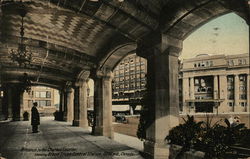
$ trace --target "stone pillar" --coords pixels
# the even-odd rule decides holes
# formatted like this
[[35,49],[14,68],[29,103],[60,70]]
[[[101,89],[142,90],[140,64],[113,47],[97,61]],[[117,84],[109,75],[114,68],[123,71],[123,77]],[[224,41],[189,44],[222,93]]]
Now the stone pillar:
[[147,96],[151,99],[146,99],[150,114],[147,119],[146,138],[144,144],[144,152],[152,156],[156,159],[164,159],[168,158],[169,154],[169,146],[165,143],[165,138],[168,134],[170,129],[179,124],[179,106],[178,73],[178,57],[182,47],[182,41],[175,39],[165,35],[155,33],[150,35],[138,43],[137,53],[139,56],[143,56],[147,58]]
[[67,121],[67,115],[68,117],[67,113],[68,115],[67,104],[67,92],[68,91],[64,90],[62,92],[62,98],[60,98],[64,100],[62,101],[63,103],[63,120],[66,121]]
[[129,111],[130,115],[134,115],[134,111],[133,107],[135,107],[133,105],[129,105]]
[[[194,81],[194,77],[191,77],[189,81],[190,83],[189,82],[190,86],[190,98],[191,100],[195,100],[195,92]],[[191,102],[191,109],[189,105],[189,113],[195,113],[195,102]]]
[[[74,108],[74,117],[76,117],[75,120],[79,126],[83,128],[88,129],[88,122],[87,113],[88,95],[88,86],[87,82],[90,72],[88,71],[82,71],[79,75],[76,83],[77,89],[77,93],[75,93],[75,104],[76,104]],[[77,119],[78,121],[76,121]]]
[[218,99],[218,92],[219,94],[218,89],[218,76],[216,75],[212,76],[214,77],[213,86],[213,95],[214,99]]
[[87,109],[88,103],[87,88],[88,88],[87,83],[87,79],[83,80],[81,85],[80,88],[80,98],[79,102],[80,110],[80,127],[88,129],[86,128],[88,128],[88,124]]
[[[247,89],[246,87],[247,91],[246,89],[247,95],[247,106],[248,106],[247,110],[250,114],[250,74],[248,74],[247,77]],[[250,121],[250,116],[249,119]],[[250,124],[250,122],[248,123]],[[250,127],[250,125],[248,126]]]
[[2,96],[1,95],[1,91],[4,91],[0,89],[0,121],[5,119],[4,108],[4,101]]
[[66,97],[67,97],[66,101],[67,111],[67,122],[72,122],[73,120],[73,113],[74,99],[74,90],[71,88],[67,88],[66,93]]
[[195,94],[194,81],[194,77],[191,77],[190,80],[190,97],[193,101],[195,98]]
[[189,107],[188,102],[185,101],[190,99],[189,86],[189,78],[185,77],[184,76],[182,80],[183,84],[182,86],[183,86],[182,94],[183,92],[182,96],[183,94],[183,101],[182,99],[183,105],[183,113],[185,113],[185,114],[189,113]]
[[114,134],[113,135],[112,115],[112,90],[111,83],[113,75],[111,71],[109,69],[103,68],[102,70],[98,70],[96,76],[94,80],[94,125],[92,130],[94,135],[100,135],[108,137],[112,139]]
[[75,126],[79,126],[80,115],[79,100],[79,88],[80,90],[79,86],[76,86],[74,89],[74,97],[73,112],[73,120],[72,125]]
[[223,101],[221,102],[220,103],[220,104],[218,108],[218,110],[220,113],[224,113],[232,111],[230,109],[230,108],[227,103],[228,103],[227,90],[227,75],[219,75],[219,99]]
[[239,112],[240,111],[239,98],[239,75],[235,75],[234,78],[234,101],[235,105],[234,103],[235,110],[234,108],[235,112]]
[[64,112],[64,91],[62,90],[59,91],[60,97],[59,110],[59,112]]
[[10,88],[12,87],[8,87],[7,90],[6,94],[7,92],[7,119],[9,120],[13,120],[13,111],[12,96],[12,91],[14,91]]

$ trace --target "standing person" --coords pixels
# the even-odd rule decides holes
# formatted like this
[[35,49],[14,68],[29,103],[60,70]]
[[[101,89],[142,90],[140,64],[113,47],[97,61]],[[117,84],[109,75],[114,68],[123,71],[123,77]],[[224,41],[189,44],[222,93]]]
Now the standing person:
[[40,125],[40,118],[39,113],[36,107],[37,107],[37,102],[35,102],[34,101],[33,106],[31,110],[32,114],[31,115],[31,119],[32,131],[33,133],[37,133],[38,131],[38,125]]

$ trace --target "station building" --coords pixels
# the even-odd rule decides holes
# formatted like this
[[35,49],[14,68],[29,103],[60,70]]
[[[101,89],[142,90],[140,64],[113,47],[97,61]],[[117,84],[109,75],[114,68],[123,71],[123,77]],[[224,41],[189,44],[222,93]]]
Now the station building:
[[180,107],[183,114],[206,113],[225,114],[233,114],[238,113],[243,114],[247,114],[250,112],[249,108],[250,98],[250,89],[249,85],[250,81],[249,58],[249,54],[247,52],[246,54],[230,55],[212,55],[202,54],[198,55],[194,58],[184,59],[180,67],[180,76],[179,80],[180,90]]

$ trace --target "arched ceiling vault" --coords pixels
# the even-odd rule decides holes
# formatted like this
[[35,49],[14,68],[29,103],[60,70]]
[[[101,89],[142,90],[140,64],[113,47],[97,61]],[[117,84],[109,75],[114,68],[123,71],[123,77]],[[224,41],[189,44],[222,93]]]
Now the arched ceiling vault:
[[136,42],[140,40],[145,36],[160,29],[164,33],[181,40],[185,39],[193,30],[215,17],[229,12],[234,11],[246,19],[246,8],[249,7],[246,0],[143,0],[124,0],[122,3],[117,0],[100,0],[96,1],[86,0],[22,0],[28,14],[24,18],[25,43],[33,53],[33,59],[30,66],[26,68],[19,68],[17,64],[11,61],[9,55],[9,50],[17,48],[20,35],[21,18],[18,12],[20,5],[20,0],[1,0],[0,21],[0,75],[6,82],[18,80],[25,72],[32,78],[34,82],[51,85],[55,87],[63,87],[66,83],[75,82],[80,72],[103,67],[113,68],[122,58],[130,52],[136,49]]

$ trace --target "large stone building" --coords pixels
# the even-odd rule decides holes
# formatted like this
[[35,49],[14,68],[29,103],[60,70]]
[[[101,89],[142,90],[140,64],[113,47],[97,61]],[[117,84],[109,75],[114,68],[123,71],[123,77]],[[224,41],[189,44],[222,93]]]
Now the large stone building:
[[[146,87],[146,77],[147,63],[146,59],[140,57],[135,54],[131,54],[127,56],[115,67],[114,72],[114,77],[112,85],[113,89],[112,101],[113,105],[120,105],[122,105],[118,107],[126,107],[125,105],[130,105],[130,113],[133,114],[133,112],[136,108],[136,106],[141,104],[141,100],[145,91]],[[114,106],[113,106],[113,110],[119,108],[114,108]]]
[[180,87],[182,90],[182,102],[181,100],[180,105],[183,114],[202,113],[206,112],[223,114],[224,113],[232,113],[230,114],[249,112],[250,94],[249,83],[250,85],[249,59],[249,55],[247,52],[246,54],[232,55],[224,56],[226,55],[216,55],[210,56],[206,54],[202,54],[190,59],[183,60],[180,70]]
[[50,115],[51,115],[57,110],[59,105],[58,100],[58,96],[57,98],[58,91],[52,88],[39,86],[34,86],[36,87],[31,87],[31,91],[29,93],[25,92],[23,95],[23,112],[27,111],[28,112],[30,113],[32,107],[34,102],[36,102],[38,103],[38,107],[37,107],[39,112],[42,116],[45,115],[45,116]]

